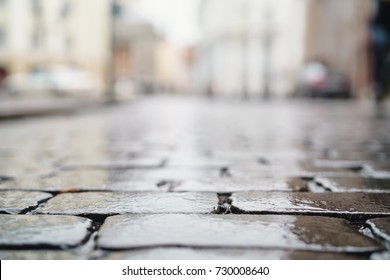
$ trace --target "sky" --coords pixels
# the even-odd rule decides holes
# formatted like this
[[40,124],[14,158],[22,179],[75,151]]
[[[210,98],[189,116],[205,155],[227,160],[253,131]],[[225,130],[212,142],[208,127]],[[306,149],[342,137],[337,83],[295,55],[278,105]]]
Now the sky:
[[200,3],[200,0],[135,0],[135,7],[142,16],[142,17],[151,21],[157,26],[159,30],[163,32],[167,39],[173,43],[181,45],[186,45],[194,43],[199,39],[200,34],[197,23],[198,14],[197,13],[197,9]]

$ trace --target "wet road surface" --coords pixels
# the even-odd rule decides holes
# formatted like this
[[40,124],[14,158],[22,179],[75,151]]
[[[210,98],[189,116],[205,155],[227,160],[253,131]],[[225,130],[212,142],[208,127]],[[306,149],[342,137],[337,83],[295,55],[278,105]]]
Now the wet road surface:
[[249,103],[158,96],[75,115],[1,121],[0,126],[0,259],[373,259],[390,258],[390,121],[374,119],[370,106],[346,101],[306,101]]

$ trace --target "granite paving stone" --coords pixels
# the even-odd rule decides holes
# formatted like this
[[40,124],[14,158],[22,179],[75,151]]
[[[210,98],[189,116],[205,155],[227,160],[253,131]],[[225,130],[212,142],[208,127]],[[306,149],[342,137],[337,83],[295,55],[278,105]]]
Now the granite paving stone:
[[109,215],[129,213],[208,213],[212,212],[219,202],[216,194],[206,193],[148,193],[140,192],[136,193],[124,192],[86,192],[84,193],[66,193],[58,195],[36,210],[37,213],[44,214],[82,215]]
[[197,180],[185,180],[181,182],[181,183],[174,187],[174,191],[195,192],[212,192],[225,193],[243,191],[251,191],[255,190],[264,191],[291,191],[293,188],[289,186],[287,180],[282,178],[278,179],[274,178],[252,179],[246,178],[241,179],[228,177],[228,178],[209,179]]
[[382,216],[386,216],[390,215],[390,193],[304,193],[258,192],[241,192],[232,194],[232,205],[245,212],[264,213],[291,213],[331,215],[336,215],[350,217],[361,217],[367,215]]
[[263,165],[256,165],[254,166],[248,166],[244,167],[240,166],[233,166],[230,170],[233,177],[241,178],[245,178],[249,176],[251,178],[274,177],[280,177],[284,178],[289,177],[297,177],[308,171],[296,165],[285,166],[267,165],[261,166]]
[[305,251],[296,251],[280,250],[276,249],[272,250],[268,249],[237,249],[205,248],[182,248],[166,247],[164,248],[143,249],[113,252],[108,252],[103,259],[108,260],[170,260],[174,259],[187,260],[345,260],[368,259],[368,256],[360,254],[337,253]]
[[122,161],[113,161],[101,163],[97,162],[72,162],[66,163],[61,166],[61,169],[66,170],[74,170],[97,169],[101,169],[105,170],[110,169],[147,169],[160,168],[163,163],[163,158],[137,158],[137,159]]
[[171,154],[167,159],[166,162],[165,166],[169,168],[171,167],[173,168],[177,167],[186,168],[192,169],[190,168],[201,169],[219,169],[223,167],[230,166],[232,162],[220,160],[213,158],[209,158],[205,157],[203,158],[196,156],[189,156],[181,158]]
[[[48,160],[40,155],[27,155],[25,154],[21,156],[14,156],[1,158],[0,165],[0,174],[9,177],[21,177],[27,174],[32,175],[36,175],[47,174],[53,169],[53,165],[54,159]],[[41,164],[31,164],[38,160]]]
[[38,192],[11,191],[0,191],[0,213],[14,214],[18,214],[22,212],[26,211],[37,206],[41,202],[46,200],[52,197],[52,195],[48,193]]
[[390,218],[375,218],[367,221],[373,232],[375,234],[379,236],[388,242],[390,246]]
[[198,168],[184,167],[186,166],[181,167],[177,166],[178,167],[170,167],[152,170],[144,174],[142,174],[142,178],[147,179],[171,180],[197,179],[208,178],[220,178],[220,168]]
[[314,160],[313,165],[318,168],[331,169],[346,169],[357,170],[362,169],[364,165],[368,165],[371,163],[368,161],[358,161],[338,160]]
[[333,192],[390,192],[390,178],[387,179],[383,178],[378,178],[362,177],[327,177],[326,178],[320,177],[316,177],[315,181],[323,187]]
[[120,170],[78,170],[76,171],[63,171],[48,177],[28,178],[24,178],[5,182],[0,185],[0,190],[29,190],[34,191],[65,192],[70,190],[99,191],[108,190],[113,191],[117,190],[130,191],[159,191],[157,184],[161,179],[145,179],[145,175],[146,171]]
[[92,221],[88,219],[78,217],[70,216],[40,215],[0,215],[0,248],[14,248],[18,247],[22,248],[29,247],[35,247],[39,248],[46,247],[55,247],[59,248],[76,246],[83,242],[89,233],[89,229],[92,225]]
[[296,250],[325,251],[330,252],[369,252],[383,249],[380,243],[361,234],[352,227],[343,219],[324,217],[269,215],[210,215],[156,214],[154,215],[120,215],[107,218],[98,233],[98,247],[105,249],[128,249],[144,247],[165,246],[214,247],[235,248],[239,247],[256,248],[274,248]]
[[358,171],[364,168],[364,164],[360,162],[338,161],[330,161],[324,160],[320,161],[314,160],[304,160],[299,163],[299,165],[302,170],[316,174],[329,174],[337,172],[345,174],[352,176],[358,173]]

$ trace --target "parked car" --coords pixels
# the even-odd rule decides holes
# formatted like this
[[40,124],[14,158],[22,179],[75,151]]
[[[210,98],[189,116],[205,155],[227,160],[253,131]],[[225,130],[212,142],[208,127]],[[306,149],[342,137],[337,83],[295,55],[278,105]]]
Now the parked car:
[[300,76],[297,88],[295,94],[296,96],[313,97],[313,98],[320,97],[351,98],[351,93],[350,84],[346,76],[337,71],[331,69],[323,63],[317,62],[311,62],[306,65],[303,69]]
[[6,90],[11,94],[17,95],[18,94],[51,94],[60,96],[67,95],[78,95],[76,96],[95,94],[102,90],[102,83],[94,74],[81,70],[64,66],[58,66],[47,70],[39,70],[30,72],[13,74],[6,77],[3,83]]

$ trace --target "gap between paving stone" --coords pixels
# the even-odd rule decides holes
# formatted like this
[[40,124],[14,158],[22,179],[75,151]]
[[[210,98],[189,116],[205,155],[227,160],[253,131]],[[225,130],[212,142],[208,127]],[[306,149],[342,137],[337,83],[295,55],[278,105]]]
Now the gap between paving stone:
[[[366,193],[300,193],[268,192],[243,192],[239,193],[226,193],[218,194],[219,202],[218,207],[213,214],[242,214],[283,215],[325,216],[343,218],[351,221],[363,223],[369,218],[384,217],[390,217],[390,205],[385,204],[377,205],[375,199],[385,201],[387,200],[382,197],[384,195],[390,198],[390,194]],[[351,206],[351,201],[357,209],[345,205],[349,198],[350,200],[349,206]],[[332,204],[334,199],[338,200],[339,206]],[[341,200],[339,196],[347,196]]]
[[366,221],[367,226],[371,229],[372,234],[377,237],[384,241],[385,244],[389,251],[390,249],[390,218],[374,218],[376,219],[371,219]]
[[0,191],[1,196],[0,201],[0,214],[25,214],[29,212],[36,209],[39,205],[52,198],[52,195],[44,192],[35,192],[13,191]]

